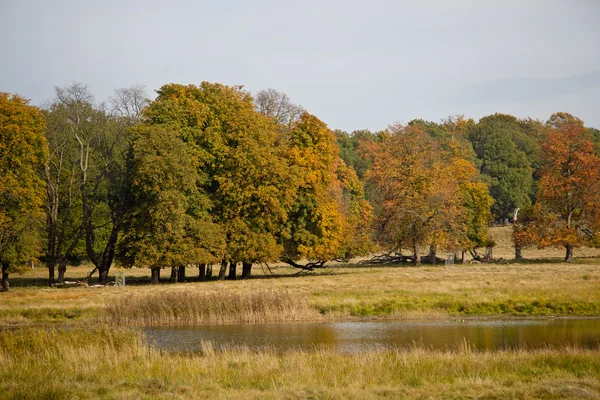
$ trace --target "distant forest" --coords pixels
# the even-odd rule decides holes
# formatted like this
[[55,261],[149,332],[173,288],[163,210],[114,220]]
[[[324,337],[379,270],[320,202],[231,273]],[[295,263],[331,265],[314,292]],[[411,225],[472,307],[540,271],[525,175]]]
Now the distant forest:
[[0,93],[0,259],[3,291],[9,290],[8,276],[34,260],[48,267],[48,284],[63,283],[68,264],[93,263],[100,282],[105,283],[112,265],[149,268],[153,283],[157,283],[162,269],[169,269],[173,283],[184,277],[186,267],[197,267],[200,280],[216,277],[235,279],[238,265],[242,266],[242,278],[248,278],[255,263],[283,262],[305,271],[323,267],[327,262],[377,254],[377,262],[443,262],[436,254],[454,254],[463,261],[465,252],[477,260],[486,257],[479,249],[494,247],[487,230],[492,223],[512,224],[516,259],[523,248],[552,246],[565,248],[565,261],[572,261],[574,247],[600,245],[600,132],[569,113],[557,112],[544,121],[495,114],[475,120],[454,115],[437,123],[418,119],[381,130],[332,131],[318,118],[291,101],[287,95],[269,88],[253,96],[241,87],[204,82],[199,85],[163,85],[152,102],[140,85],[116,90],[108,102],[97,104],[87,84],[74,84],[57,89],[52,103],[40,110],[18,95]]

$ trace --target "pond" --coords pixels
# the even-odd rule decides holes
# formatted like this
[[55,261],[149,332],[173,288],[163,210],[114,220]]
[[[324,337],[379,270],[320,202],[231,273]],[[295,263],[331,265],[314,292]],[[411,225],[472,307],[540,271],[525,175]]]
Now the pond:
[[252,324],[147,327],[142,329],[152,345],[162,350],[192,352],[201,350],[203,341],[210,341],[215,348],[229,347],[272,348],[277,350],[298,349],[331,348],[337,351],[353,353],[381,348],[409,347],[417,344],[436,349],[453,349],[468,343],[473,349],[484,350],[525,347],[532,348],[570,345],[596,349],[600,348],[600,319],[549,318],[545,319],[480,319],[429,321],[364,321]]

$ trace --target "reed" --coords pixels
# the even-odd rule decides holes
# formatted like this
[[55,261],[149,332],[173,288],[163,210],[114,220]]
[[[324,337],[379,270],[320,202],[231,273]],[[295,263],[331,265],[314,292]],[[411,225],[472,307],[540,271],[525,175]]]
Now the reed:
[[266,322],[312,320],[322,318],[315,308],[310,307],[309,302],[304,298],[292,295],[285,291],[275,291],[269,290],[245,292],[231,291],[226,292],[220,291],[202,292],[181,290],[152,292],[141,294],[133,294],[121,297],[107,304],[105,312],[100,314],[103,321],[122,325],[155,325],[178,324],[219,323],[259,323]]

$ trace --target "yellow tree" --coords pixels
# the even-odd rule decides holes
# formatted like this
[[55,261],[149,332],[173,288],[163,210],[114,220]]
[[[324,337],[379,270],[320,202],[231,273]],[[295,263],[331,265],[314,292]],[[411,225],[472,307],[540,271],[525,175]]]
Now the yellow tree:
[[[295,200],[288,211],[288,219],[281,237],[284,249],[281,259],[292,266],[310,270],[324,265],[327,261],[346,258],[367,253],[371,250],[369,230],[371,219],[371,207],[363,198],[363,190],[355,172],[344,164],[340,157],[335,135],[324,122],[304,111],[292,127],[288,135],[289,157],[292,167],[292,181],[297,188]],[[297,263],[301,259],[309,260],[304,264]]]
[[27,100],[15,95],[0,92],[0,263],[2,271],[2,291],[9,291],[9,273],[25,265],[28,260],[34,258],[40,250],[40,226],[43,221],[42,207],[45,188],[41,175],[43,164],[46,158],[47,148],[44,132],[45,126],[44,120],[38,108],[29,105]]

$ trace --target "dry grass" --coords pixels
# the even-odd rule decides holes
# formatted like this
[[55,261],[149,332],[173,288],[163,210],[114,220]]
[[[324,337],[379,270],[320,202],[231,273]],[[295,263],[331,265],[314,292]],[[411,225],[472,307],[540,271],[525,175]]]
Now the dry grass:
[[108,304],[102,316],[103,320],[121,325],[146,325],[218,323],[257,323],[283,321],[315,320],[321,316],[311,307],[306,299],[291,297],[289,293],[280,291],[228,292],[195,292],[180,289],[172,291],[163,291],[156,293],[128,295]]
[[48,330],[30,329],[0,333],[0,392],[5,399],[114,398],[118,399],[189,398],[285,398],[289,399],[310,398],[347,399],[398,398],[600,398],[600,353],[596,350],[569,348],[533,350],[474,351],[467,345],[452,350],[438,351],[416,346],[405,350],[384,350],[358,354],[341,354],[326,350],[277,352],[273,350],[255,351],[244,349],[228,349],[216,352],[207,342],[201,354],[164,354],[148,348],[135,332],[97,328],[93,329]]

